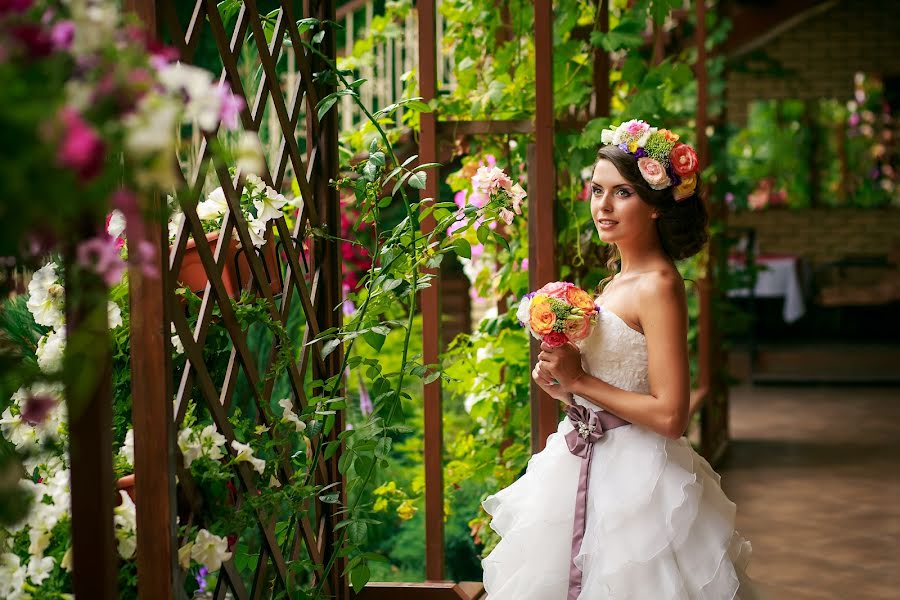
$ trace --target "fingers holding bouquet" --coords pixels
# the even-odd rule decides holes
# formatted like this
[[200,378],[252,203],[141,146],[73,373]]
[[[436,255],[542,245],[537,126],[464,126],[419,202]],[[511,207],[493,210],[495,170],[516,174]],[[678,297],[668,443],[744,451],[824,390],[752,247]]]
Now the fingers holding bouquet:
[[541,350],[533,375],[541,387],[555,385],[565,394],[570,394],[571,385],[583,374],[580,352],[574,343],[587,338],[596,324],[599,308],[585,291],[569,282],[551,282],[534,292],[527,294],[520,303],[517,312],[518,321],[537,339],[542,341]]

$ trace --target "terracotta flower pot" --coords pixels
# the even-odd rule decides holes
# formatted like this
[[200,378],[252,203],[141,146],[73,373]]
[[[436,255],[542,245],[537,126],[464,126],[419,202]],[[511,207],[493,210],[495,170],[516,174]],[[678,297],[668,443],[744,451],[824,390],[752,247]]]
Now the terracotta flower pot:
[[[240,293],[241,288],[252,277],[246,252],[241,250],[237,237],[233,234],[229,242],[222,275],[223,284],[229,297],[237,297]],[[192,237],[187,242],[178,277],[178,282],[188,287],[195,293],[202,293],[205,289],[208,279],[207,274],[200,259],[196,240]],[[266,270],[271,281],[272,292],[276,294],[281,292],[282,287],[280,273],[276,257],[274,238],[271,233],[267,233],[267,242],[261,249]],[[211,232],[205,235],[204,243],[208,245],[210,252],[214,253],[219,232]],[[259,249],[253,248],[258,253]]]

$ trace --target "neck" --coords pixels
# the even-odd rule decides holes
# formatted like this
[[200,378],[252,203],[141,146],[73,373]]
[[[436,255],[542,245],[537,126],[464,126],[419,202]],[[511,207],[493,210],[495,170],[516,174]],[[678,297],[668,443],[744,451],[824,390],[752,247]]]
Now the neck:
[[641,239],[624,241],[617,244],[621,262],[620,271],[621,275],[635,274],[651,270],[658,267],[660,260],[671,262],[663,249],[656,231],[652,230],[652,235]]

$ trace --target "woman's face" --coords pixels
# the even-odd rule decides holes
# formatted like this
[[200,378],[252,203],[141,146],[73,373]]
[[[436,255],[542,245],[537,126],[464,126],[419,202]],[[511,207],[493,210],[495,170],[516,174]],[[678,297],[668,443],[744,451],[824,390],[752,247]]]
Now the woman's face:
[[637,239],[650,235],[655,235],[655,209],[639,197],[634,187],[622,177],[612,162],[605,160],[599,160],[594,170],[591,185],[591,214],[601,240],[607,243],[619,243],[626,240]]

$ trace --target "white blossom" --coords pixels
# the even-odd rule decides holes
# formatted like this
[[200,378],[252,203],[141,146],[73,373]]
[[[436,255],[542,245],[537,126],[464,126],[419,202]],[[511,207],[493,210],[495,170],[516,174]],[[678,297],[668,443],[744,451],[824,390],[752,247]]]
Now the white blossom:
[[180,110],[179,102],[166,96],[158,94],[147,94],[139,102],[136,110],[123,120],[126,130],[125,144],[128,151],[142,157],[163,153],[174,148],[176,138],[175,132]]
[[224,457],[224,449],[226,442],[226,438],[218,432],[215,425],[211,424],[205,427],[199,434],[199,440],[203,454],[211,459],[216,460],[220,459]]
[[130,466],[134,467],[134,432],[132,428],[129,428],[126,433],[125,440],[118,453],[119,455],[123,457]]
[[55,565],[55,559],[51,557],[44,557],[32,556],[28,564],[27,571],[28,577],[34,585],[40,586],[47,577],[49,577]]
[[235,150],[236,168],[240,171],[246,173],[258,174],[263,172],[265,168],[264,155],[264,150],[257,134],[251,131],[244,131],[238,140]]
[[283,412],[282,421],[293,423],[296,431],[301,432],[305,430],[307,426],[305,422],[299,419],[298,415],[294,411],[292,401],[288,398],[284,398],[277,403],[283,408]]
[[172,334],[171,338],[171,342],[174,350],[176,354],[184,354],[184,347],[182,342],[180,338],[177,334],[174,324],[170,324],[170,329]]
[[19,557],[11,552],[0,554],[0,597],[9,600],[20,600],[31,597],[25,595],[24,587],[26,576],[26,571],[21,565]]
[[256,247],[262,247],[266,242],[265,234],[267,229],[267,223],[259,220],[260,219],[254,219],[248,222],[248,228],[252,244]]
[[107,311],[108,319],[108,325],[109,329],[114,329],[122,325],[123,323],[122,315],[120,307],[114,302],[110,300],[108,303]]
[[190,566],[191,554],[194,543],[189,540],[185,545],[181,546],[178,551],[178,560],[179,564],[183,569],[187,570]]
[[200,529],[190,551],[190,555],[193,560],[207,568],[210,572],[214,572],[220,569],[223,562],[231,558],[232,553],[227,550],[227,539],[211,533],[205,529]]
[[260,475],[264,472],[265,466],[265,460],[254,457],[252,448],[248,445],[241,443],[234,439],[231,444],[232,447],[237,453],[234,460],[238,463],[243,462],[249,462],[252,466]]
[[28,287],[29,297],[26,304],[37,324],[53,328],[60,328],[64,322],[64,289],[58,282],[57,266],[55,262],[51,262],[34,273]]
[[114,519],[115,535],[118,542],[118,550],[121,557],[125,559],[133,558],[136,550],[136,514],[135,505],[131,498],[124,490],[120,490],[119,493],[121,500],[121,504],[114,509]]
[[257,211],[256,219],[264,223],[283,216],[281,209],[287,202],[286,198],[272,188],[267,186],[265,190],[265,194],[263,198],[253,200],[253,204]]
[[38,365],[43,372],[48,373],[54,373],[61,370],[66,338],[65,325],[56,330],[53,330],[39,339],[35,353]]
[[107,228],[107,233],[114,238],[117,238],[121,237],[125,230],[126,226],[126,222],[124,214],[119,209],[115,209],[111,212],[111,216]]
[[523,297],[519,304],[517,309],[516,316],[519,322],[527,325],[530,321],[530,309],[531,299]]

